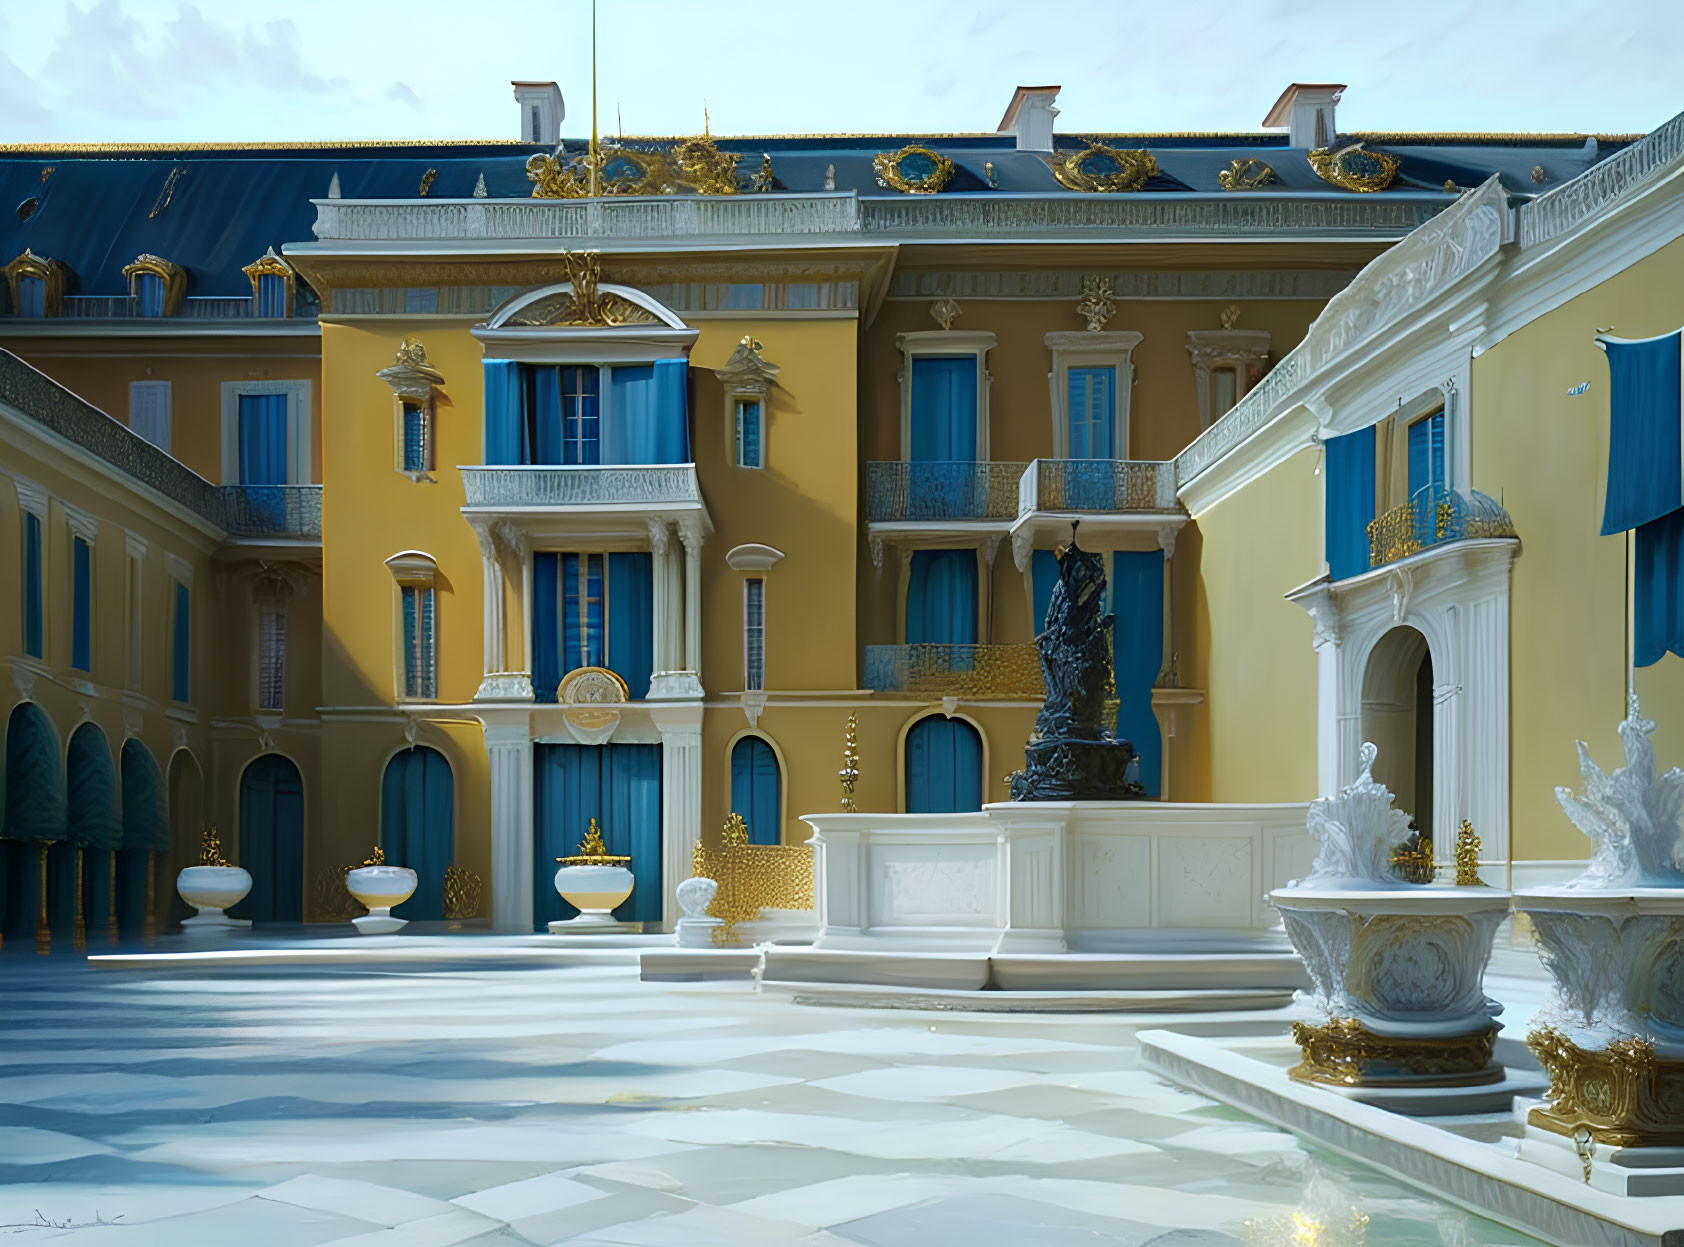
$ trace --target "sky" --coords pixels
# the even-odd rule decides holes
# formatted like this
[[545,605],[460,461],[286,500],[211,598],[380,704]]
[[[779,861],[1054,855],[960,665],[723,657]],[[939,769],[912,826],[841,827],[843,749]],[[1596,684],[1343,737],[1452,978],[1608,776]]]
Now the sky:
[[[699,133],[706,108],[714,134],[993,131],[1017,84],[1061,84],[1059,131],[1253,130],[1290,81],[1348,83],[1337,117],[1340,130],[1650,131],[1684,108],[1676,54],[1684,42],[1684,0],[1411,0],[1406,4],[1358,0],[1055,0],[598,0],[598,93],[602,132],[662,135]],[[510,79],[557,80],[566,100],[565,135],[589,134],[591,0],[385,0],[0,0],[0,142],[516,138],[520,127]]]

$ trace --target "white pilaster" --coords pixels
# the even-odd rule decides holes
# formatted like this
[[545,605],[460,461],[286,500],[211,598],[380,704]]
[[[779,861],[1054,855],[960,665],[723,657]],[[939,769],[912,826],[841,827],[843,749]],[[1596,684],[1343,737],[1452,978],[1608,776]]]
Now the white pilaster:
[[653,567],[652,612],[653,668],[656,673],[664,673],[674,669],[668,634],[668,616],[670,609],[670,535],[667,521],[651,517],[648,521]]
[[679,527],[685,553],[684,598],[684,670],[695,674],[699,685],[701,665],[701,578],[700,561],[702,534],[699,526],[686,523]]
[[702,707],[699,702],[672,704],[652,709],[652,717],[662,740],[662,927],[670,930],[681,914],[676,898],[676,886],[690,876],[692,848],[701,831]]
[[489,675],[505,671],[505,626],[503,580],[497,540],[489,528],[476,526],[475,531],[482,559],[483,627],[483,675]]
[[534,841],[531,722],[528,710],[481,714],[489,762],[491,797],[491,876],[492,924],[495,930],[527,932],[533,928],[533,863]]

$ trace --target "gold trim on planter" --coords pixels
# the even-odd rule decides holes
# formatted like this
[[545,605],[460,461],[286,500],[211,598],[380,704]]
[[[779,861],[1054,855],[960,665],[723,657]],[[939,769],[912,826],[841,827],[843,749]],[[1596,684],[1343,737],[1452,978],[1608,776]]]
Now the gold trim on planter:
[[1526,1042],[1551,1080],[1545,1103],[1529,1110],[1528,1123],[1550,1132],[1571,1137],[1583,1127],[1600,1144],[1619,1147],[1650,1146],[1684,1146],[1684,1061],[1660,1059],[1651,1044],[1640,1038],[1619,1039],[1599,1050],[1585,1049],[1547,1025],[1530,1033]]
[[1340,1086],[1425,1085],[1448,1086],[1481,1085],[1501,1081],[1505,1070],[1491,1061],[1497,1026],[1479,1034],[1443,1037],[1402,1037],[1377,1035],[1352,1018],[1335,1018],[1322,1025],[1293,1022],[1293,1037],[1303,1053],[1303,1061],[1288,1072],[1295,1081]]

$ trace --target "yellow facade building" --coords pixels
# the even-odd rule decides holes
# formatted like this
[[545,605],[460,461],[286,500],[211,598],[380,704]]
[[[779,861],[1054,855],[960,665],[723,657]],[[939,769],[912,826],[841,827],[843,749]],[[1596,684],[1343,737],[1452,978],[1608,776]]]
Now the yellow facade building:
[[[1587,170],[1667,167],[1657,137],[1346,135],[1336,129],[1337,87],[1291,87],[1261,132],[1226,135],[1054,135],[1053,88],[1020,88],[997,129],[974,135],[625,139],[599,150],[559,136],[559,98],[522,83],[522,140],[508,143],[5,149],[0,174],[17,199],[0,336],[0,583],[20,589],[0,628],[14,693],[6,725],[5,936],[76,928],[140,927],[170,916],[171,881],[209,823],[257,882],[245,911],[262,923],[339,917],[339,872],[376,846],[422,875],[408,917],[480,916],[515,931],[568,915],[548,876],[595,819],[638,877],[623,919],[668,926],[694,841],[739,812],[756,842],[804,841],[803,813],[836,808],[845,722],[859,722],[859,809],[944,811],[1003,799],[1042,696],[1034,639],[1056,548],[1071,539],[1106,552],[1112,583],[1119,733],[1135,741],[1148,794],[1180,801],[1301,801],[1348,779],[1361,731],[1387,741],[1395,787],[1441,830],[1468,816],[1504,860],[1571,857],[1543,781],[1563,774],[1560,742],[1601,729],[1623,690],[1622,554],[1580,521],[1607,424],[1595,397],[1559,398],[1594,369],[1584,323],[1634,336],[1676,326],[1677,257],[1618,200],[1529,243],[1526,225],[1579,198]],[[1485,528],[1331,578],[1327,487],[1340,438],[1381,422],[1368,483],[1376,515],[1410,499],[1411,426],[1440,412],[1441,489],[1498,500]],[[1355,664],[1340,629],[1371,629],[1384,668]],[[1670,695],[1666,662],[1640,676],[1642,692]]]

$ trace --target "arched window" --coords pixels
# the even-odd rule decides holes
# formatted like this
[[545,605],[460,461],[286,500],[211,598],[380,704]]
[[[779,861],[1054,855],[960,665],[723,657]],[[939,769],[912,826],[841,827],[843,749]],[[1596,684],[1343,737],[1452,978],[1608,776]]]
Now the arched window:
[[45,712],[33,702],[23,702],[13,709],[6,724],[4,820],[0,824],[5,870],[5,936],[22,940],[34,934],[41,905],[39,856],[44,847],[64,841],[68,831],[66,790],[56,730]]
[[731,811],[741,815],[748,829],[750,842],[757,844],[777,844],[781,842],[781,771],[775,752],[769,742],[757,736],[745,736],[738,740],[732,750],[731,765]]
[[415,894],[394,911],[405,919],[434,920],[443,918],[443,875],[453,858],[454,830],[453,826],[454,790],[452,771],[444,755],[435,749],[417,745],[394,755],[386,767],[382,787],[380,843],[388,862],[416,870],[418,878]]
[[122,843],[118,861],[117,902],[119,927],[126,935],[142,931],[149,913],[148,890],[157,886],[158,865],[152,854],[167,854],[170,847],[167,804],[161,774],[153,755],[138,739],[130,738],[122,746],[119,763],[122,800]]
[[905,738],[905,768],[906,810],[910,813],[949,813],[981,810],[983,788],[982,783],[983,746],[979,732],[967,721],[931,715],[915,723]]
[[[93,723],[85,723],[73,733],[67,752],[68,834],[77,851],[85,851],[82,875],[82,904],[86,929],[114,934],[116,912],[114,891],[116,852],[121,843],[122,825],[119,809],[116,769],[106,735]],[[68,888],[74,893],[75,877],[73,860]]]
[[280,754],[264,754],[248,765],[240,781],[239,860],[252,876],[253,887],[244,906],[255,923],[302,922],[303,874],[303,793],[301,776],[292,761]]

